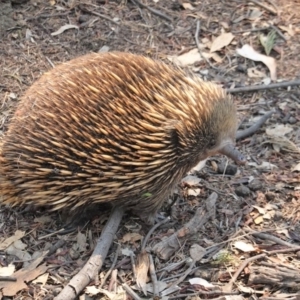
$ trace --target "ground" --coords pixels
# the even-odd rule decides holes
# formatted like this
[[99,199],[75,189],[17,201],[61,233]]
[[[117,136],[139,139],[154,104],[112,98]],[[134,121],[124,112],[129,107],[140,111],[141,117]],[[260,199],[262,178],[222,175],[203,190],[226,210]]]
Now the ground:
[[[0,136],[5,135],[12,114],[21,96],[32,83],[44,73],[60,63],[89,52],[120,50],[139,53],[170,63],[176,59],[185,59],[184,67],[207,80],[213,81],[230,90],[237,105],[241,131],[254,124],[262,115],[270,111],[275,111],[262,127],[249,136],[238,140],[237,147],[245,154],[248,164],[237,168],[229,162],[231,171],[223,171],[221,166],[228,162],[223,157],[215,157],[208,160],[204,169],[195,172],[181,183],[174,197],[176,201],[170,210],[167,204],[163,210],[167,216],[171,213],[171,220],[153,232],[147,248],[151,250],[159,283],[174,288],[168,294],[164,285],[163,295],[171,300],[192,297],[216,298],[222,295],[241,298],[296,299],[300,291],[300,249],[296,248],[300,241],[300,113],[300,90],[299,85],[274,89],[235,93],[235,88],[275,82],[295,81],[299,75],[300,63],[300,3],[296,0],[235,1],[195,0],[178,1],[156,0],[125,1],[93,0],[84,1],[36,0],[13,0],[0,2]],[[0,276],[16,277],[18,282],[0,280],[0,286],[5,299],[52,299],[81,268],[90,255],[108,217],[108,211],[92,216],[87,224],[68,234],[60,235],[58,230],[65,225],[60,213],[50,213],[42,209],[26,212],[1,206],[0,213]],[[82,294],[81,299],[100,299],[104,292],[98,288],[103,282],[103,289],[131,299],[123,293],[124,283],[133,288],[137,280],[143,286],[138,263],[138,274],[134,276],[129,252],[140,258],[140,242],[150,229],[139,219],[128,214],[124,217],[100,274]],[[199,218],[197,226],[204,220],[199,229],[177,236],[178,247],[164,256],[157,250],[160,242],[178,231],[193,218],[195,212],[200,213],[212,204],[208,218]],[[262,34],[269,37],[271,64],[267,66],[258,59],[237,54],[237,49],[247,44],[261,54],[267,55],[259,39]],[[118,277],[109,277],[104,283],[104,276],[111,267],[116,253],[118,257],[113,267],[118,271]],[[270,37],[273,31],[275,35],[273,44]],[[206,59],[200,59],[199,50]],[[187,58],[191,60],[190,64],[185,63]],[[106,297],[116,297],[106,293]],[[241,265],[240,271],[234,275]]]

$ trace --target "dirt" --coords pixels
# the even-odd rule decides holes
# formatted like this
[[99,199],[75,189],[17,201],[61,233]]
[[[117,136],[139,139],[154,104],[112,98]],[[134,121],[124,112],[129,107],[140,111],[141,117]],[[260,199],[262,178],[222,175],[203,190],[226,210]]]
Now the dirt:
[[[237,54],[236,49],[248,44],[261,54],[265,53],[258,36],[275,30],[276,35],[273,48],[269,55],[277,61],[277,82],[299,80],[300,58],[300,2],[296,0],[236,1],[201,1],[142,1],[147,7],[142,6],[133,1],[111,1],[107,0],[69,1],[28,1],[16,0],[0,2],[0,137],[4,136],[16,106],[22,95],[31,84],[44,73],[60,63],[90,52],[119,50],[138,53],[170,63],[170,57],[181,55],[197,48],[195,36],[199,22],[199,42],[203,46],[201,52],[209,54],[212,41],[224,32],[232,33],[235,39],[217,51],[218,58],[203,59],[186,67],[205,79],[213,81],[228,89],[260,84],[269,82],[269,70],[263,63],[245,58]],[[267,258],[254,260],[245,267],[235,282],[241,289],[234,288],[240,297],[249,298],[252,292],[257,298],[274,299],[293,298],[300,290],[299,283],[292,287],[279,279],[253,283],[250,266],[260,267],[268,261],[276,270],[282,265],[294,271],[300,271],[300,253],[291,249],[300,243],[300,129],[300,85],[291,87],[233,94],[238,108],[241,130],[250,127],[265,113],[273,109],[274,113],[261,128],[249,137],[239,140],[236,145],[247,157],[248,165],[236,167],[229,165],[238,172],[226,175],[219,167],[226,162],[221,156],[209,159],[204,169],[193,174],[202,180],[196,184],[184,181],[178,189],[177,200],[171,209],[167,204],[164,209],[165,215],[172,214],[171,222],[157,229],[149,242],[150,248],[164,238],[170,235],[190,220],[198,208],[206,205],[206,199],[214,190],[219,195],[215,208],[215,214],[201,231],[186,239],[179,250],[166,261],[154,255],[156,271],[182,260],[182,264],[168,272],[159,273],[159,280],[169,283],[188,269],[187,259],[191,257],[190,249],[193,243],[211,251],[196,263],[195,267],[169,296],[173,299],[182,299],[188,296],[214,298],[221,294],[213,288],[225,286],[243,261],[263,252],[290,249],[287,253],[271,255]],[[20,208],[9,208],[1,206],[0,211],[0,286],[7,299],[52,299],[82,266],[89,256],[108,216],[108,211],[90,215],[87,223],[68,234],[61,235],[57,232],[67,224],[60,213],[51,213],[42,208],[27,212]],[[140,242],[149,230],[139,219],[128,214],[123,221],[98,279],[90,283],[90,287],[97,287],[110,267],[117,248],[116,243],[120,243],[122,251],[118,257],[116,268],[120,277],[131,287],[135,284],[130,258],[126,257],[125,250],[131,249],[137,256],[140,250]],[[188,279],[200,277],[205,279],[215,287],[210,289],[205,283],[191,284]],[[19,279],[18,283],[2,281],[1,276],[11,276]],[[88,299],[99,299],[101,294],[94,295],[86,290],[82,294]],[[66,24],[76,25],[58,34],[53,34]],[[252,251],[246,251],[244,246],[237,246],[236,241],[253,246]],[[5,269],[11,262],[15,270],[11,274]],[[266,238],[250,233],[250,229],[257,233],[262,232],[266,234]],[[257,74],[266,74],[258,76],[249,76],[250,67]],[[42,253],[53,246],[51,256]],[[108,281],[102,288],[113,290]],[[14,238],[15,243],[7,242],[7,238]],[[121,278],[115,284],[121,289]]]

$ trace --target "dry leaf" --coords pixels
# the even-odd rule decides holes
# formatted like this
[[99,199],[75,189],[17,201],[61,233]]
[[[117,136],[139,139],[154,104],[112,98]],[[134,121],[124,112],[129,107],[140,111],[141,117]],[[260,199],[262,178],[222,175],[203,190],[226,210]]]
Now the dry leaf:
[[263,72],[259,70],[255,67],[251,68],[248,68],[247,70],[247,74],[249,78],[262,78],[266,77],[266,73]]
[[263,218],[264,217],[260,216],[256,218],[255,217],[254,222],[256,224],[261,224],[263,222]]
[[76,25],[69,24],[61,26],[58,30],[50,34],[53,36],[59,35],[60,34],[67,30],[72,29],[78,29],[80,28]]
[[0,250],[5,250],[5,249],[16,241],[22,238],[25,234],[25,232],[18,230],[17,230],[14,235],[8,238],[1,241],[0,242]]
[[80,232],[78,232],[77,237],[77,243],[79,251],[80,252],[82,252],[86,251],[87,245],[87,240],[85,234],[84,234]]
[[270,136],[283,136],[293,131],[293,128],[291,126],[287,125],[280,124],[276,124],[275,127],[269,128],[266,129],[266,134]]
[[258,206],[253,205],[254,208],[257,209],[260,214],[264,215],[265,213],[265,209]]
[[201,189],[199,188],[192,188],[187,190],[189,191],[187,192],[188,196],[195,196],[195,197],[199,195],[201,191]]
[[222,33],[221,35],[216,38],[213,42],[211,46],[210,52],[214,52],[217,51],[230,44],[234,37],[235,36],[231,33]]
[[300,161],[298,164],[293,167],[292,167],[291,171],[293,172],[298,171],[300,172]]
[[207,160],[202,160],[204,161],[200,161],[195,167],[194,166],[190,172],[192,172],[199,171],[205,167],[206,163]]
[[252,244],[246,243],[242,241],[238,241],[234,242],[235,249],[236,248],[244,252],[249,252],[256,251],[256,250],[253,246]]
[[190,255],[193,260],[193,261],[197,261],[201,260],[206,253],[206,250],[204,248],[197,244],[193,244],[190,249]]
[[38,283],[42,284],[43,287],[46,283],[48,279],[49,275],[49,273],[44,273],[46,274],[43,274],[31,282],[36,284]]
[[275,81],[277,77],[276,72],[276,62],[274,58],[259,53],[253,49],[250,45],[246,44],[241,48],[237,49],[237,53],[242,56],[246,58],[250,59],[254,61],[260,61],[264,63],[268,68],[270,72],[270,75],[271,79]]
[[47,252],[44,252],[43,256],[35,260],[25,268],[19,270],[13,274],[11,275],[18,281],[14,282],[0,282],[0,289],[2,289],[2,292],[4,296],[13,296],[21,290],[25,289],[27,291],[28,287],[26,283],[30,282],[47,271],[48,267],[47,268],[46,264],[39,265],[43,260]]
[[292,37],[295,35],[295,30],[293,29],[293,25],[291,24],[290,23],[289,27],[283,26],[278,26],[280,29],[286,32]]
[[216,287],[204,279],[200,278],[196,278],[198,277],[189,279],[189,283],[192,285],[199,285],[203,286],[207,288],[212,288]]
[[[159,293],[167,288],[168,284],[165,282],[161,281],[157,281],[156,284],[157,284],[156,289],[157,287],[157,292]],[[146,284],[146,288],[147,292],[152,293],[153,293],[153,283],[151,282]],[[160,298],[161,300],[161,297]]]
[[137,275],[136,282],[137,286],[142,290],[146,297],[147,295],[147,287],[146,289],[147,276],[150,263],[148,253],[144,250],[137,256],[136,265],[136,277]]
[[194,7],[189,3],[185,2],[183,3],[182,4],[183,8],[185,9],[194,10]]
[[94,296],[100,293],[102,291],[94,286],[87,286],[85,290],[86,293],[92,296]]
[[133,243],[142,239],[144,237],[138,233],[127,233],[123,236],[122,241],[123,242],[125,242],[123,243],[128,242]]
[[15,265],[14,264],[10,264],[6,267],[0,267],[0,276],[10,276],[14,273],[15,269]]
[[257,162],[249,162],[248,164],[249,166],[253,166],[257,168],[258,169],[273,170],[271,169],[278,168],[277,166],[268,162],[263,162],[260,164],[255,163]]
[[202,60],[202,58],[197,48],[196,48],[194,49],[193,49],[188,52],[176,57],[174,56],[169,56],[168,59],[174,63],[182,67],[194,64],[196,62],[198,62]]
[[186,185],[193,186],[199,184],[201,180],[199,177],[191,175],[189,175],[185,177],[181,180],[181,183],[188,184]]
[[49,216],[43,216],[39,217],[36,217],[34,220],[34,222],[39,223],[46,224],[51,222],[52,220],[53,219]]

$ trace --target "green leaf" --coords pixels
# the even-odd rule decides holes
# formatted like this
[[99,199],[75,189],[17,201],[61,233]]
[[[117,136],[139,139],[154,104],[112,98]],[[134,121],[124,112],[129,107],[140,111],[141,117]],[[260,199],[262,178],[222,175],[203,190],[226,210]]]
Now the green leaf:
[[266,54],[269,55],[273,47],[274,47],[276,35],[276,31],[274,30],[273,30],[269,32],[268,35],[261,34],[259,37],[260,42],[264,48]]

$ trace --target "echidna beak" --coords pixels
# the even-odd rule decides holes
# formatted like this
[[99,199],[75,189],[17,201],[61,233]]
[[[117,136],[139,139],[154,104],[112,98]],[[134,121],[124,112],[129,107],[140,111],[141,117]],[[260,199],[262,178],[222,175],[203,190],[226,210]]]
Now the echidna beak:
[[246,160],[243,154],[238,151],[232,144],[227,144],[224,146],[219,151],[219,153],[225,155],[235,161],[236,164],[242,165],[246,163]]

